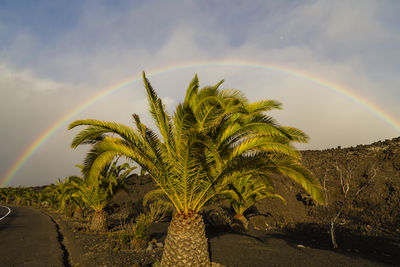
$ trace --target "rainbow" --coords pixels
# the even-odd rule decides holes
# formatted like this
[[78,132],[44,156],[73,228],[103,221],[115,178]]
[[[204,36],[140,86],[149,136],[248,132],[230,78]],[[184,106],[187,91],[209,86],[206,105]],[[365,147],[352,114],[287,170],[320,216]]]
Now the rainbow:
[[[313,76],[307,73],[286,67],[275,65],[270,65],[259,62],[253,62],[238,60],[208,60],[203,62],[185,63],[179,64],[161,68],[147,73],[148,77],[160,74],[188,68],[197,67],[224,66],[235,67],[245,67],[262,69],[287,74],[306,80],[310,81],[325,88],[335,91],[340,94],[351,99],[355,102],[366,108],[400,132],[400,123],[392,116],[377,106],[355,94],[343,87],[318,77]],[[130,84],[141,80],[141,74],[137,74],[109,88],[104,90],[85,101],[63,116],[42,133],[30,146],[25,149],[3,176],[0,180],[0,187],[5,187],[24,164],[46,140],[50,138],[58,129],[84,110],[97,102],[101,99],[122,88]]]

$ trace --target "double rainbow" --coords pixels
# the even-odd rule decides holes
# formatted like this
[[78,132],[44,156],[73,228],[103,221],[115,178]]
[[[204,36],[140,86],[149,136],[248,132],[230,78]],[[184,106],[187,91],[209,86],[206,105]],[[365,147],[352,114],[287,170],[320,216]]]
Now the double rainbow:
[[[400,132],[400,123],[392,116],[379,107],[355,94],[349,90],[341,86],[303,72],[293,69],[276,65],[270,65],[258,62],[254,62],[235,60],[213,60],[209,61],[190,63],[186,63],[160,68],[152,72],[147,73],[148,77],[168,72],[176,71],[187,68],[196,67],[224,66],[235,67],[245,67],[262,69],[291,75],[298,78],[310,81],[320,86],[337,92],[342,95],[350,98],[355,102],[366,108],[371,112],[385,121],[395,129]],[[69,121],[78,114],[101,99],[122,88],[130,84],[141,80],[141,74],[138,74],[123,81],[108,89],[106,89],[88,99],[63,116],[48,128],[28,147],[24,151],[16,160],[0,180],[0,187],[6,186],[12,179],[17,172],[21,169],[24,164],[44,142],[52,136],[58,129]]]

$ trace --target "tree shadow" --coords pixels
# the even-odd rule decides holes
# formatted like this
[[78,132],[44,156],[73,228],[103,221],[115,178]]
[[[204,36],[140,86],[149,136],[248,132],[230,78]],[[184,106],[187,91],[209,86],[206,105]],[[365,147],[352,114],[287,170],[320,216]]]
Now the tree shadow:
[[329,227],[313,223],[298,223],[293,226],[281,230],[267,231],[257,230],[252,229],[247,232],[238,232],[234,231],[228,226],[224,226],[206,225],[206,235],[209,240],[215,238],[225,235],[235,235],[248,237],[265,245],[273,238],[285,241],[288,246],[298,249],[300,245],[314,249],[330,251],[352,257],[360,257],[373,262],[398,266],[400,259],[400,237],[388,237],[368,236],[346,229],[337,228],[337,241],[339,245],[339,249],[333,249],[331,243],[330,236],[328,231]]
[[245,232],[235,231],[231,228],[229,226],[223,225],[206,225],[206,237],[209,239],[215,238],[226,234],[242,236],[249,237],[257,241],[264,243],[265,240],[261,237],[253,234],[250,232]]
[[165,239],[167,235],[168,227],[170,223],[171,222],[159,222],[161,223],[156,223],[151,225],[150,230],[150,237],[153,238],[154,238],[162,242],[164,242]]
[[339,246],[336,250],[332,248],[328,225],[322,225],[314,223],[298,223],[293,226],[285,228],[282,232],[269,235],[271,236],[285,240],[290,245],[295,247],[299,244],[316,249],[329,250],[337,253],[349,255],[356,255],[363,258],[380,263],[397,265],[400,261],[400,237],[388,237],[364,235],[353,230],[342,227],[336,229],[336,238]]

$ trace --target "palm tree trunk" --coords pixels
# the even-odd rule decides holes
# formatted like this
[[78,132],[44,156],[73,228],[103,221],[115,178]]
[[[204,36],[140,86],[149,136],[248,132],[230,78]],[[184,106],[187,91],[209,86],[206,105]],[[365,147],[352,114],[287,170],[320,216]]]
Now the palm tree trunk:
[[82,208],[78,206],[77,205],[73,213],[73,217],[77,219],[82,219],[84,216],[84,212]]
[[66,217],[71,218],[73,217],[73,209],[72,205],[68,204],[66,204],[64,208],[64,210]]
[[205,227],[203,219],[198,213],[190,214],[180,214],[176,213],[173,218],[169,227],[161,262],[162,267],[206,266],[210,266],[210,261],[208,253],[208,246],[207,239],[205,235]]
[[249,223],[246,217],[242,214],[235,214],[232,222],[232,226],[231,226],[234,230],[243,231],[248,231],[248,227]]
[[90,228],[91,231],[100,231],[104,232],[108,230],[108,213],[103,210],[99,210],[101,211],[95,211],[95,212],[92,217]]

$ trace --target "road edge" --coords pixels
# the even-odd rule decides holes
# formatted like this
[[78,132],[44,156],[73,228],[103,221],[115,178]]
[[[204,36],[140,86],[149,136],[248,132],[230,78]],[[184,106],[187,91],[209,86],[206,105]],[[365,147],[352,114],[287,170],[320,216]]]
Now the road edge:
[[59,214],[53,213],[51,211],[40,209],[41,212],[49,217],[55,225],[61,237],[62,235],[62,241],[60,241],[60,245],[62,245],[67,253],[67,258],[69,266],[75,267],[76,266],[82,266],[80,259],[82,259],[83,255],[82,251],[76,243],[74,235],[69,231],[65,221],[59,217]]

